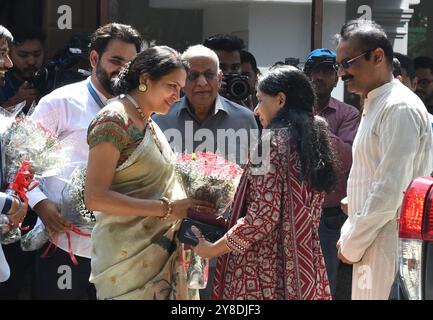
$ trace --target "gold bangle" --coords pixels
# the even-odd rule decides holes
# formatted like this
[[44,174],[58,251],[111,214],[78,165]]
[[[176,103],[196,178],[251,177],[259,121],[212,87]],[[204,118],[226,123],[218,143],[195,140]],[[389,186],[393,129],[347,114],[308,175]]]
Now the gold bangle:
[[172,211],[172,203],[168,198],[164,197],[163,197],[159,200],[161,200],[164,206],[164,215],[160,217],[161,220],[165,220],[171,215]]
[[225,244],[226,250],[228,250],[227,254],[228,253],[231,253],[233,250],[227,243],[226,241]]
[[227,250],[228,248],[228,252],[226,253],[229,253],[233,251],[233,250],[228,244],[229,241],[228,241],[227,237],[224,237],[224,243]]

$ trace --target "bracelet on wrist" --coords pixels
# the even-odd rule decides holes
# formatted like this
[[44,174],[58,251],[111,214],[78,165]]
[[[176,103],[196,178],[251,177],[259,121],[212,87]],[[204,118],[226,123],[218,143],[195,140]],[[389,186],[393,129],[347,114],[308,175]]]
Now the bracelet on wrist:
[[162,220],[166,220],[171,215],[172,211],[172,203],[168,198],[164,197],[163,196],[160,200],[162,201],[164,208],[164,215],[159,218]]

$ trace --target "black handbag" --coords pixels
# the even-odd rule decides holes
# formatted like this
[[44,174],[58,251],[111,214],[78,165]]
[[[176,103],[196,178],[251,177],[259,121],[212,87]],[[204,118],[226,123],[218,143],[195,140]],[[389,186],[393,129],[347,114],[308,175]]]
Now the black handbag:
[[193,233],[191,229],[194,225],[201,233],[204,238],[208,241],[213,243],[220,239],[227,232],[228,224],[227,219],[221,218],[217,218],[213,215],[207,212],[200,212],[189,209],[188,212],[188,218],[183,219],[179,230],[177,236],[180,242],[194,246],[198,244],[198,240],[194,233]]

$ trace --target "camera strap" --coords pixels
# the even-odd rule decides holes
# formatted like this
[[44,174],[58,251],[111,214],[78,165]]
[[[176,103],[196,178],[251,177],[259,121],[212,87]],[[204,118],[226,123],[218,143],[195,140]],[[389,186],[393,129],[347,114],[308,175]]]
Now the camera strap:
[[87,82],[87,87],[91,95],[100,108],[102,109],[105,105],[102,101],[98,94],[96,92],[89,80],[88,84]]

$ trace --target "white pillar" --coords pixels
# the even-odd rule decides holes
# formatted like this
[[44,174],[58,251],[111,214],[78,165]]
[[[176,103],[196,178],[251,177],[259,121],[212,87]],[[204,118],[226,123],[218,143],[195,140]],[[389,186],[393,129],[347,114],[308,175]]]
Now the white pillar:
[[393,44],[394,51],[407,54],[408,38],[408,24],[413,14],[413,9],[408,8],[410,4],[418,4],[420,0],[402,0],[398,1],[394,0],[375,0],[373,4],[373,20],[384,27],[386,33]]

